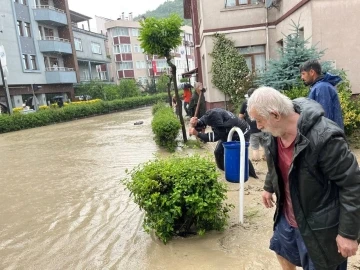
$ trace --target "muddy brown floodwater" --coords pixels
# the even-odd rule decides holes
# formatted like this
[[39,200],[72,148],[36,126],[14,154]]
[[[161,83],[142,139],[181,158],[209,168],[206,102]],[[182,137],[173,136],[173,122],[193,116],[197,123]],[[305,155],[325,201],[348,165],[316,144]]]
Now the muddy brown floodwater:
[[[260,180],[251,179],[246,183],[245,200],[245,226],[238,226],[237,208],[231,213],[230,226],[225,232],[212,232],[203,237],[177,238],[165,246],[152,234],[146,234],[142,228],[143,214],[130,198],[129,193],[120,183],[120,179],[126,176],[125,169],[129,169],[154,157],[156,153],[164,155],[154,143],[151,128],[151,107],[134,110],[0,135],[0,269],[142,269],[146,270],[159,269],[234,269],[243,270],[279,269],[275,256],[268,250],[269,239],[272,233],[272,210],[265,209],[260,202],[261,189],[266,169],[263,161],[255,165],[260,175]],[[238,184],[227,183],[229,191],[229,201],[238,206]],[[359,255],[352,260],[353,269],[360,265]],[[214,145],[208,143],[202,151],[211,150]],[[137,121],[144,121],[143,125],[133,125]]]

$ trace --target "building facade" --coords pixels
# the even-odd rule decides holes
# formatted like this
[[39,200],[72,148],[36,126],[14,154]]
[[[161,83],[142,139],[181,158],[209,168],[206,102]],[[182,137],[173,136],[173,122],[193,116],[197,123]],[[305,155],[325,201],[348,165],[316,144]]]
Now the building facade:
[[[74,97],[73,83],[77,83],[76,71],[78,68],[74,47],[69,10],[67,0],[38,0],[34,1],[20,0],[0,0],[1,7],[0,14],[0,45],[3,45],[6,53],[6,58],[8,73],[7,77],[12,105],[14,107],[22,107],[23,102],[30,97],[36,96],[40,105],[47,104],[47,95],[66,94],[71,97]],[[5,91],[1,80],[0,85],[0,100],[4,102],[5,96]]]
[[[160,75],[170,72],[165,58],[160,58],[156,56],[148,56],[143,51],[138,40],[140,28],[140,23],[133,20],[131,12],[126,18],[124,13],[118,20],[113,20],[98,16],[95,17],[96,21],[97,31],[101,33],[106,33],[108,40],[107,47],[108,47],[111,60],[111,66],[109,69],[110,77],[117,83],[122,79],[134,79],[140,83],[144,84],[148,81],[156,80]],[[184,31],[183,44],[173,51],[173,62],[177,67],[177,83],[180,83],[181,74],[195,67],[195,62],[192,32],[192,27],[185,26],[181,28]]]
[[213,42],[212,38],[215,33],[222,33],[234,41],[235,45],[244,56],[250,70],[264,69],[267,60],[278,58],[277,50],[283,46],[283,40],[285,36],[291,33],[291,22],[299,22],[304,39],[309,39],[309,45],[315,45],[320,50],[326,50],[322,61],[332,61],[337,69],[345,69],[351,82],[354,95],[360,93],[360,78],[357,74],[356,67],[359,61],[360,46],[349,46],[360,41],[360,35],[357,29],[357,15],[360,11],[360,1],[356,0],[271,0],[228,0],[224,1],[184,0],[184,12],[185,18],[192,19],[194,32],[195,52],[199,80],[204,82],[208,89],[206,96],[208,108],[217,107],[222,107],[224,103],[224,94],[211,84],[212,76],[211,71],[212,59],[209,55],[213,49]]
[[[106,36],[89,30],[89,21],[91,18],[74,11],[70,11],[74,40],[74,44],[78,65],[78,82],[81,83],[88,82],[94,80],[105,82],[110,82],[111,80],[108,71],[108,65],[110,62],[110,56],[105,47],[107,40]],[[84,25],[83,22],[87,22],[87,29]]]

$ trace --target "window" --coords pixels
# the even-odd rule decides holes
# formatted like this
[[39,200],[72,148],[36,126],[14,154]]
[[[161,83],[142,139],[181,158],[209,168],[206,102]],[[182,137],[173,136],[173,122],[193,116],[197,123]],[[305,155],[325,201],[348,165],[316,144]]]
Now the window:
[[116,64],[117,68],[117,70],[132,70],[133,68],[133,62],[131,61],[124,61]]
[[110,31],[112,31],[112,35],[113,37],[120,36],[129,36],[129,30],[130,29],[121,27],[117,27],[115,28],[114,28]]
[[92,52],[96,54],[102,54],[101,51],[101,47],[99,43],[96,43],[92,42],[91,45]]
[[24,54],[22,56],[23,65],[25,70],[29,70],[29,68],[28,55]]
[[30,59],[31,69],[33,70],[37,70],[36,57],[35,55],[30,55]]
[[30,23],[26,23],[25,21],[24,25],[25,31],[25,36],[27,37],[31,37],[31,34]]
[[303,27],[299,29],[299,37],[303,42],[304,40],[304,28]]
[[238,48],[239,52],[243,55],[245,59],[249,69],[254,72],[260,71],[260,72],[264,70],[265,68],[265,60],[266,62],[265,55],[265,48],[266,47],[263,45],[258,46],[242,47]]
[[135,44],[134,47],[134,52],[137,53],[143,53],[143,50],[139,44]]
[[23,33],[22,22],[21,21],[17,21],[17,24],[18,34],[21,36],[25,35]]
[[258,4],[259,2],[259,0],[226,0],[226,2],[225,6],[227,7],[240,6],[245,5]]
[[22,5],[27,5],[27,4],[26,0],[14,0],[15,3],[24,4]]
[[114,46],[114,54],[127,53],[131,53],[131,45],[129,44],[120,44],[122,45],[118,45]]
[[74,38],[75,47],[76,51],[83,51],[82,43],[81,39],[78,38]]
[[168,68],[168,65],[166,60],[156,60],[156,64],[157,70],[161,69]]
[[146,69],[146,65],[145,61],[136,61],[136,69]]
[[50,28],[44,27],[45,39],[47,38],[45,37],[54,37],[54,30]]
[[139,29],[135,28],[133,28],[132,31],[132,36],[136,37],[139,36]]

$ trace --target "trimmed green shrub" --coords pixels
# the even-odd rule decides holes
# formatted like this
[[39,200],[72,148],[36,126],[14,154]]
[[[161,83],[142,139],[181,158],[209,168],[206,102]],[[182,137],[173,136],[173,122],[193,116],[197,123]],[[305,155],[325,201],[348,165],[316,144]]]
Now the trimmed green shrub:
[[289,90],[284,91],[280,91],[285,95],[287,96],[292,100],[301,97],[307,97],[309,93],[309,87],[308,87],[304,85],[296,87],[295,87]]
[[162,101],[158,102],[154,105],[153,104],[152,111],[152,115],[156,115],[155,114],[158,110],[166,107],[167,106],[165,102],[160,102]]
[[41,110],[35,113],[25,114],[16,114],[10,115],[4,114],[0,114],[0,133],[2,133],[31,128],[67,121],[74,120],[80,118],[126,110],[153,104],[159,101],[166,101],[168,97],[166,93],[161,93],[161,94],[142,96],[110,101],[101,101],[93,103],[85,103],[73,104],[59,108],[52,108],[44,110]]
[[122,181],[130,191],[136,204],[145,211],[143,228],[148,232],[154,230],[156,235],[166,244],[174,235],[186,236],[196,231],[198,235],[203,235],[206,231],[213,230],[223,230],[227,223],[228,213],[233,206],[224,203],[226,197],[226,191],[225,184],[217,181],[218,175],[214,162],[207,158],[196,155],[189,157],[179,157],[175,156],[165,159],[157,159],[138,166],[128,173],[128,178]]
[[171,152],[175,151],[177,144],[176,139],[179,133],[181,126],[180,122],[170,107],[164,107],[159,109],[158,109],[153,118],[152,123],[152,130],[155,135],[155,142],[160,146],[165,148]]

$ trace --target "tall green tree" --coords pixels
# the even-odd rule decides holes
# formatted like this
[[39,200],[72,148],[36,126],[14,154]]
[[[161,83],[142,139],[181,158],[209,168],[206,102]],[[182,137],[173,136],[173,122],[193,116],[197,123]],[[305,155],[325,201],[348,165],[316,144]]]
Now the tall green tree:
[[245,93],[247,92],[248,88],[252,86],[252,75],[248,67],[244,58],[235,47],[233,41],[225,37],[225,35],[216,33],[214,36],[214,47],[212,53],[209,54],[213,59],[211,73],[212,71],[212,83],[221,91],[229,97],[231,102],[235,105],[239,105]]
[[[292,22],[291,26],[292,28],[292,33],[288,35],[284,35],[283,44],[283,48],[278,49],[279,58],[269,60],[267,64],[267,68],[259,77],[256,84],[273,87],[278,90],[288,90],[293,88],[302,86],[303,84],[300,78],[299,66],[306,61],[312,59],[319,60],[324,54],[324,50],[320,50],[315,46],[309,46],[309,39],[304,40],[299,23]],[[329,62],[324,62],[322,64],[324,72],[332,67]]]
[[157,55],[161,57],[166,57],[167,63],[171,69],[172,78],[173,78],[175,94],[179,113],[179,117],[182,128],[183,138],[184,142],[186,142],[187,138],[185,126],[184,121],[182,114],[182,104],[180,99],[176,82],[176,67],[171,60],[172,60],[172,56],[171,51],[182,43],[182,32],[181,28],[183,21],[177,14],[173,14],[166,18],[157,19],[152,17],[147,18],[139,22],[141,26],[139,39],[141,47],[143,48],[145,53],[153,55]]

